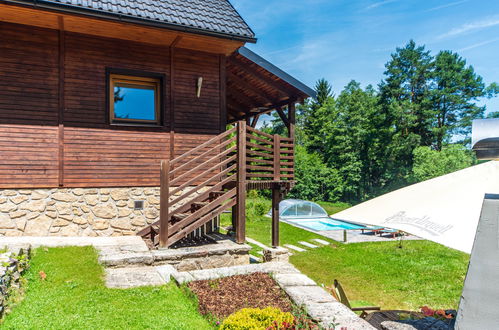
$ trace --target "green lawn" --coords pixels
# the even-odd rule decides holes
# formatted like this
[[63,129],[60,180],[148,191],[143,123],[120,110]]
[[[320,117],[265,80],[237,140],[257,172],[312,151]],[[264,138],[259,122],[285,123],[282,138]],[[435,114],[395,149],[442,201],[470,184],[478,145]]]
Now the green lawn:
[[[457,308],[469,259],[468,255],[428,241],[404,241],[402,249],[398,248],[398,242],[383,242],[344,244],[326,239],[334,244],[300,253],[295,253],[290,260],[296,267],[319,283],[331,286],[335,278],[340,280],[348,295],[355,305],[361,304],[378,305],[384,308],[405,308],[418,310],[420,306],[427,305],[431,307]],[[270,201],[261,198],[247,200],[247,236],[269,245],[271,237],[271,219],[262,215],[270,209]],[[297,244],[299,240],[309,241],[314,238],[325,238],[308,231],[280,222],[280,244]],[[330,215],[349,206],[345,204],[324,202],[320,203]],[[223,215],[222,224],[230,224],[230,216]]]
[[[36,249],[33,253],[30,270],[26,273],[27,287],[25,299],[5,318],[2,328],[7,329],[135,329],[143,328],[152,329],[212,329],[209,323],[198,313],[195,301],[174,284],[158,287],[151,287],[132,289],[109,289],[104,286],[102,267],[98,264],[96,251],[90,247],[68,247],[62,248]],[[46,279],[42,280],[39,275],[42,270],[46,275]]]

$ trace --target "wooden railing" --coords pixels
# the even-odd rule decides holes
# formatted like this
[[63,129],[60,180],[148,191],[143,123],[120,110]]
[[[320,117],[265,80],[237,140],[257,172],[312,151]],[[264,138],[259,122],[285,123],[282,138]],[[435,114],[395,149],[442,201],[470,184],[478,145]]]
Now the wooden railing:
[[[246,190],[250,187],[261,189],[266,187],[260,185],[265,182],[277,182],[292,181],[294,176],[294,147],[292,139],[262,132],[249,126],[244,122],[238,122],[236,126],[172,160],[161,161],[161,175],[160,220],[138,234],[144,236],[150,234],[153,241],[163,247],[169,246],[210,221],[229,208],[234,207],[233,212],[244,219]],[[244,221],[238,221],[236,231],[239,235],[238,241],[244,240],[244,227]]]
[[246,155],[247,153],[246,164],[247,180],[255,180],[290,181],[294,179],[294,148],[293,139],[276,135],[271,135],[253,128],[250,126],[246,126],[247,131],[246,136]]

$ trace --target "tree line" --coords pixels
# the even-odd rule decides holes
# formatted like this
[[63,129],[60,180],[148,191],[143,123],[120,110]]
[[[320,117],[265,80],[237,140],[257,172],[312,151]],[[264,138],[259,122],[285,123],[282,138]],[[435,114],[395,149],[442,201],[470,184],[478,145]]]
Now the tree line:
[[[457,53],[449,51],[440,51],[434,57],[428,49],[411,40],[403,47],[397,48],[385,66],[384,77],[376,88],[370,85],[364,88],[354,80],[347,84],[338,96],[333,94],[331,84],[324,79],[319,79],[315,87],[318,97],[297,108],[296,141],[297,145],[295,174],[297,183],[290,196],[296,198],[357,203],[401,187],[467,167],[477,162],[469,149],[472,119],[484,118],[485,106],[476,105],[479,98],[496,96],[499,91],[498,85],[494,83],[487,86],[471,65]],[[271,121],[262,128],[272,134],[284,134],[286,129],[276,114]],[[488,117],[499,117],[499,112],[492,112]]]

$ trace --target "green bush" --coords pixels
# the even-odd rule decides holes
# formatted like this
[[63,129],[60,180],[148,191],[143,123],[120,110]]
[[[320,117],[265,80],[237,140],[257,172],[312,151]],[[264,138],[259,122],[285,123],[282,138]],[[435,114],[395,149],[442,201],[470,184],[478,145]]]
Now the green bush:
[[264,309],[254,308],[244,308],[232,314],[224,320],[220,328],[222,330],[263,330],[274,327],[278,329],[281,328],[287,328],[294,323],[294,318],[292,314],[287,312],[282,312],[279,308],[268,307]]

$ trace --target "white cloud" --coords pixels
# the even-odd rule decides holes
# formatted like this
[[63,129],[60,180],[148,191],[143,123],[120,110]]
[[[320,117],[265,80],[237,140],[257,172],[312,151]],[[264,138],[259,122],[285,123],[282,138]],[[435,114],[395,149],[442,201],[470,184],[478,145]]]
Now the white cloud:
[[465,24],[459,27],[452,29],[445,33],[438,36],[437,39],[443,39],[460,35],[467,33],[474,32],[487,28],[499,25],[499,16],[495,16],[493,17],[483,18],[483,19],[470,23]]
[[382,0],[384,1],[379,1],[374,3],[370,5],[365,8],[366,10],[370,10],[387,4],[392,3],[398,0]]
[[499,41],[499,38],[494,38],[496,39],[493,39],[485,41],[479,43],[473,44],[469,46],[460,49],[456,52],[462,52],[473,49],[489,44],[494,42]]
[[457,1],[450,3],[434,7],[427,10],[424,12],[429,12],[438,10],[454,6],[467,2],[469,2],[469,0],[460,0],[462,1]]

